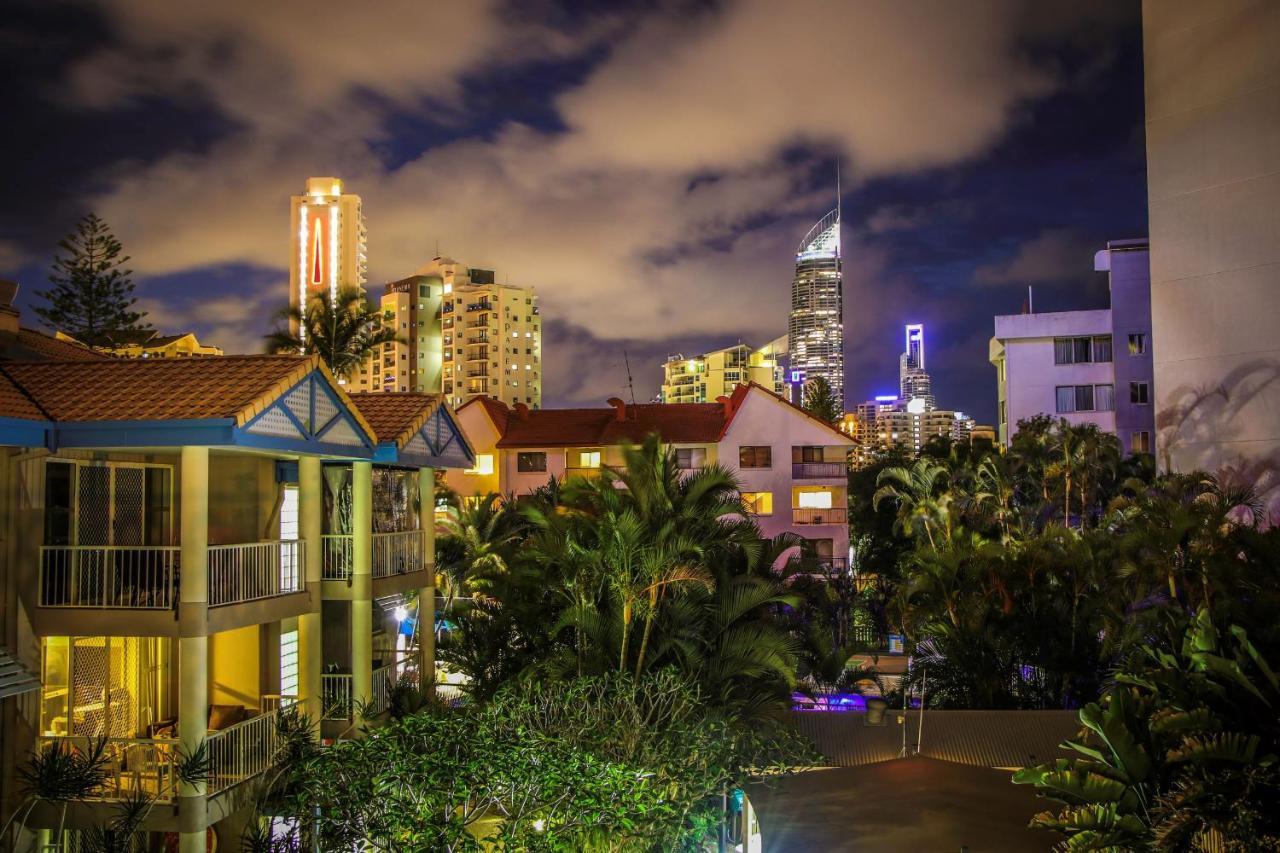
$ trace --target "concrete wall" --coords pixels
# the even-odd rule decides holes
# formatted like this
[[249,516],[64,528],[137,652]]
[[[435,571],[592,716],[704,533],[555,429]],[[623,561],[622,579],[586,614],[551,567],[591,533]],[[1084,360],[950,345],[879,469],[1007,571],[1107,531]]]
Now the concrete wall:
[[[1115,431],[1125,452],[1133,452],[1134,433],[1145,432],[1154,439],[1154,383],[1152,358],[1151,295],[1148,251],[1136,247],[1132,249],[1113,249],[1108,252],[1113,342],[1113,368],[1116,394]],[[1131,382],[1147,382],[1151,396],[1148,404],[1131,403]],[[1145,334],[1147,350],[1144,354],[1129,354],[1129,334]]]
[[1280,4],[1269,0],[1144,0],[1143,10],[1154,359],[1158,456],[1165,468],[1227,470],[1268,490],[1273,513],[1280,499],[1280,379],[1280,123]]
[[208,648],[209,686],[208,690],[209,704],[240,705],[257,710],[259,703],[263,658],[260,626],[256,625],[210,635]]

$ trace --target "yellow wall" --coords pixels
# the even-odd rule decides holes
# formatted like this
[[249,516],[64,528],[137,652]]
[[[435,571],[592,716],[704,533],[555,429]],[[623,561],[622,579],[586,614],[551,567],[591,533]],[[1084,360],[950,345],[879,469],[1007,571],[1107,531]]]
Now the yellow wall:
[[241,705],[254,709],[259,707],[261,655],[260,626],[255,625],[216,634],[209,638],[209,704]]

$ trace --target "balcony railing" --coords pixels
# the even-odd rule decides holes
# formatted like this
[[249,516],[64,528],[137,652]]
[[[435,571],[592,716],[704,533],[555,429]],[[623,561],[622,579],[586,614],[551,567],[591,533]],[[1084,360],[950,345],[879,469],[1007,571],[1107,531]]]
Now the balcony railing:
[[125,608],[167,610],[176,605],[180,548],[173,546],[47,546],[41,548],[41,563],[39,601],[45,607]]
[[843,478],[847,472],[847,465],[842,462],[801,462],[792,464],[792,479],[837,478]]
[[388,709],[393,688],[399,683],[402,678],[414,678],[417,674],[418,655],[406,655],[397,660],[379,667],[373,671],[372,683],[373,693],[372,700],[373,710],[379,713]]
[[277,751],[277,722],[278,712],[272,711],[251,718],[214,733],[208,737],[207,743],[210,766],[208,793],[213,795],[261,774],[270,768]]
[[209,606],[215,606],[256,600],[302,591],[303,543],[297,540],[273,540],[263,542],[210,546],[208,555],[209,573]]
[[350,673],[322,673],[321,681],[322,717],[326,720],[348,720],[352,717],[353,695],[353,679]]
[[353,537],[349,534],[323,534],[322,539],[323,554],[322,569],[322,578],[326,580],[346,580],[350,575],[353,562]]
[[415,530],[389,533],[376,533],[372,535],[372,575],[376,578],[388,577],[405,574],[421,570],[427,565],[425,531]]
[[[123,800],[141,793],[161,803],[175,802],[177,789],[176,762],[179,751],[179,742],[175,739],[141,739],[109,738],[103,742],[103,753],[106,758],[103,781],[86,799],[93,800]],[[43,750],[57,748],[86,755],[97,746],[99,739],[82,736],[45,736],[38,738],[37,749]]]
[[793,508],[793,524],[798,525],[816,525],[843,524],[847,523],[847,510],[844,506],[836,508]]
[[[180,546],[76,546],[42,546],[38,601],[44,607],[170,610],[179,600]],[[208,547],[208,553],[209,606],[225,605],[298,592],[302,587],[302,543],[292,539]]]

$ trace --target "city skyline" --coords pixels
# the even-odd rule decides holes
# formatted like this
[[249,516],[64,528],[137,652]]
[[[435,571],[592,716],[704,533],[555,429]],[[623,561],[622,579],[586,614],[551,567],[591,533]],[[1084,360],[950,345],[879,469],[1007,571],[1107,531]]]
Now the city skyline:
[[[830,180],[838,157],[843,168],[845,375],[849,401],[894,369],[900,324],[923,321],[931,328],[936,382],[981,420],[994,421],[995,397],[984,352],[992,314],[1016,311],[1032,283],[1039,309],[1097,307],[1106,289],[1091,268],[1094,246],[1146,233],[1138,4],[1096,4],[1041,12],[997,4],[907,16],[873,4],[830,10],[817,65],[801,70],[745,58],[786,55],[781,45],[815,38],[801,11],[779,25],[764,2],[692,8],[692,13],[622,9],[532,17],[482,4],[369,18],[338,6],[314,17],[326,36],[369,58],[358,67],[315,62],[288,14],[187,9],[168,17],[122,2],[71,11],[20,3],[6,22],[14,108],[28,123],[2,143],[12,162],[23,162],[1,220],[0,275],[21,281],[23,309],[43,286],[54,245],[90,207],[111,223],[131,256],[143,305],[160,328],[187,328],[229,352],[257,349],[281,300],[291,261],[286,205],[308,175],[336,175],[364,202],[371,293],[443,252],[537,288],[546,313],[544,405],[589,404],[626,390],[625,351],[636,365],[657,365],[671,352],[700,352],[781,335],[797,241],[831,205]],[[445,51],[383,50],[384,35],[395,26],[442,28],[456,34]],[[714,69],[752,66],[746,110]],[[634,373],[637,397],[655,394],[662,372],[653,367]],[[863,72],[869,62],[897,81],[893,99]],[[903,40],[930,48],[884,56],[877,46]],[[222,56],[210,46],[230,38],[254,47]],[[634,123],[661,102],[671,121]]]

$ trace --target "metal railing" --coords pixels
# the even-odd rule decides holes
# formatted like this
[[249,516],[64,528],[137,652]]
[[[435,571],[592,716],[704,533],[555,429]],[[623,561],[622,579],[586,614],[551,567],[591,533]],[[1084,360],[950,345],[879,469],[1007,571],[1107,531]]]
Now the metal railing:
[[792,464],[792,479],[841,478],[847,475],[847,465],[843,462],[801,462]]
[[353,561],[353,538],[351,534],[322,534],[323,553],[322,568],[322,579],[329,580],[345,580],[351,576]]
[[[107,758],[103,781],[87,799],[102,800],[123,800],[140,792],[160,802],[175,802],[177,785],[176,770],[179,742],[175,739],[143,739],[109,738],[104,743],[104,754]],[[86,754],[95,748],[100,739],[83,736],[41,736],[37,742],[37,748],[41,750],[58,747]]]
[[210,763],[208,794],[213,795],[265,772],[272,765],[277,749],[277,711],[272,711],[251,718],[211,734],[206,741]]
[[39,602],[43,607],[82,607],[103,608],[170,609],[176,604],[180,550],[177,546],[78,546],[45,546],[40,548]]
[[301,591],[303,578],[303,543],[297,540],[273,540],[261,542],[210,546],[208,553],[209,585],[209,606],[215,606],[256,600]]
[[398,532],[372,534],[372,577],[379,578],[405,574],[421,570],[427,565],[426,552],[425,531],[414,530]]
[[323,673],[321,677],[321,686],[322,718],[326,720],[348,720],[352,717],[353,695],[353,676],[349,673]]
[[403,677],[417,674],[418,655],[410,654],[402,657],[397,660],[373,670],[372,685],[373,694],[371,698],[374,712],[380,713],[388,709],[392,690],[400,681]]
[[847,524],[847,507],[835,507],[833,508],[793,508],[793,524],[798,525]]

